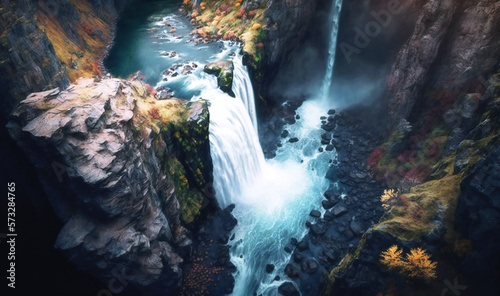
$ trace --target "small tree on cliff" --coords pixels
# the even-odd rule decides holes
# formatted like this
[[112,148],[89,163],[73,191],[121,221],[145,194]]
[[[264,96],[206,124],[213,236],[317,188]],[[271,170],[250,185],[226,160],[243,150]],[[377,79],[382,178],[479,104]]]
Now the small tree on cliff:
[[405,276],[412,278],[417,278],[425,280],[430,280],[436,278],[436,271],[437,263],[430,260],[430,256],[423,250],[421,248],[411,249],[404,259],[401,252],[403,251],[398,249],[397,245],[393,245],[387,250],[381,253],[381,262],[390,269],[395,269]]

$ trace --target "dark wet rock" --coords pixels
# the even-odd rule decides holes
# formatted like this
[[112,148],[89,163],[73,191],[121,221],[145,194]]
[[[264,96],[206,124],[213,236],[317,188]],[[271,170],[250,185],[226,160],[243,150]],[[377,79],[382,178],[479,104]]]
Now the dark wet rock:
[[304,251],[308,249],[309,247],[307,241],[304,240],[300,241],[297,245],[297,249],[300,251]]
[[285,282],[278,287],[278,293],[285,296],[300,296],[300,294],[296,287],[290,282]]
[[335,255],[335,250],[328,248],[330,249],[324,249],[323,252],[323,256],[330,262],[334,262],[337,258],[336,253]]
[[332,151],[336,148],[332,145],[327,145],[325,149],[327,151]]
[[323,133],[321,136],[321,139],[328,141],[330,141],[332,138],[332,133],[328,132],[327,133]]
[[294,262],[299,263],[301,263],[304,258],[304,255],[298,252],[296,252],[293,254],[293,258]]
[[330,109],[327,114],[330,115],[335,115],[336,114],[336,110],[332,109]]
[[184,65],[182,73],[182,75],[186,75],[191,74],[194,69],[189,65]]
[[323,152],[324,150],[325,149],[321,147],[319,148],[318,149],[319,152]]
[[291,143],[295,143],[299,141],[300,140],[296,137],[292,137],[294,138],[290,138],[289,141]]
[[289,133],[288,130],[284,130],[281,134],[281,137],[284,138],[288,137]]
[[274,271],[275,267],[273,264],[267,264],[266,267],[266,273],[270,273]]
[[326,211],[324,215],[324,219],[327,221],[329,221],[333,220],[335,216],[333,214],[331,211]]
[[288,277],[293,278],[291,279],[298,278],[300,275],[300,270],[295,265],[291,264],[287,264],[284,270],[284,272]]
[[328,210],[334,207],[335,203],[334,203],[329,200],[323,200],[322,203],[323,208],[327,210]]
[[334,187],[330,187],[324,194],[324,197],[329,200],[333,201],[338,199],[340,197],[341,193],[339,189],[337,187],[333,186]]
[[307,258],[303,260],[302,259],[301,268],[302,270],[307,273],[311,274],[317,271],[319,266],[317,262],[313,259],[311,258]]
[[284,251],[287,253],[292,253],[293,249],[293,247],[289,245],[288,245],[284,247]]
[[326,131],[333,131],[335,128],[336,124],[332,122],[328,122],[328,123],[322,125],[321,128],[325,130]]
[[310,216],[311,216],[315,218],[320,218],[321,216],[321,212],[320,212],[317,210],[313,210],[310,212]]
[[296,246],[298,244],[298,240],[296,238],[292,237],[290,240],[290,244],[293,246]]
[[347,209],[343,206],[338,205],[336,206],[332,209],[332,212],[335,217],[336,216],[340,216],[346,213],[347,211]]
[[327,230],[325,226],[321,224],[313,224],[311,227],[311,232],[316,235],[321,235],[325,234]]
[[352,220],[350,223],[350,228],[355,235],[362,235],[364,232],[363,225],[362,225],[358,222],[356,220]]

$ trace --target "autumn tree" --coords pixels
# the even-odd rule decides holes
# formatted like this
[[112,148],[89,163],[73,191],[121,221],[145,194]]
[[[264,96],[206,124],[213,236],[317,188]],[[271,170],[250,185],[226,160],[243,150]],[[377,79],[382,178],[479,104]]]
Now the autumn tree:
[[381,253],[381,257],[383,257],[379,260],[390,269],[394,269],[402,267],[404,263],[401,257],[402,250],[398,249],[397,245],[393,245],[387,250]]
[[436,271],[437,263],[431,261],[430,256],[423,250],[421,248],[411,249],[409,253],[403,258],[401,249],[400,251],[397,245],[393,245],[387,250],[381,253],[381,262],[390,269],[396,269],[402,274],[411,278],[418,278],[428,280],[436,278]]
[[380,198],[380,199],[382,203],[382,207],[386,210],[388,210],[398,202],[398,197],[399,199],[400,194],[399,190],[389,189],[385,190],[384,189],[384,193]]
[[432,279],[436,278],[436,274],[435,270],[437,266],[437,263],[430,260],[430,256],[425,251],[420,248],[411,249],[409,254],[408,254],[403,266],[404,273],[408,276],[414,278],[428,279]]

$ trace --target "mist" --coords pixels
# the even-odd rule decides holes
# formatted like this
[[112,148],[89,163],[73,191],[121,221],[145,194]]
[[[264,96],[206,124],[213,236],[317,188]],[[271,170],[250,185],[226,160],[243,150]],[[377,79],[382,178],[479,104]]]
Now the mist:
[[[327,100],[329,107],[342,109],[355,105],[370,105],[382,103],[385,89],[385,83],[397,54],[413,31],[418,13],[418,9],[414,7],[412,0],[373,1],[369,0],[362,1],[344,1],[341,13],[334,72],[332,79],[332,83]],[[332,25],[330,17],[331,2],[327,2],[324,10],[320,9],[314,17],[314,21],[308,29],[304,41],[292,55],[288,63],[280,71],[270,87],[271,96],[281,95],[288,99],[293,99],[298,97],[313,98],[317,97],[327,65],[329,36]]]

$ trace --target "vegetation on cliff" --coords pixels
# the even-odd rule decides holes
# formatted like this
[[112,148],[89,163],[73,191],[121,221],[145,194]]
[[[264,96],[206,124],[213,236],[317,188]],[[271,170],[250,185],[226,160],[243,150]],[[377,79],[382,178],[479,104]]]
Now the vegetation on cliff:
[[209,37],[215,39],[242,41],[244,44],[243,50],[252,56],[255,62],[259,63],[262,58],[262,49],[264,46],[264,29],[267,25],[264,16],[267,3],[263,0],[258,8],[252,9],[240,0],[209,0],[202,2],[197,6],[190,0],[183,0],[184,8],[191,17],[191,23],[197,26],[196,33],[203,37]]
[[208,129],[208,109],[205,101],[193,102],[188,102],[178,99],[158,100],[151,96],[138,80],[133,83],[138,89],[142,89],[142,95],[137,103],[137,109],[134,119],[134,125],[138,134],[145,134],[147,129],[152,131],[152,145],[156,155],[160,160],[164,173],[174,181],[176,195],[181,207],[182,220],[186,223],[192,223],[199,214],[204,204],[208,203],[207,197],[212,194],[210,188],[212,176],[209,154]]
[[[69,4],[59,8],[50,7],[48,1],[41,1],[40,4],[42,8],[37,11],[36,15],[37,23],[40,29],[46,33],[53,46],[59,61],[66,67],[71,81],[75,81],[78,77],[90,77],[101,74],[100,68],[98,63],[105,52],[106,46],[111,42],[115,17],[108,11],[104,11],[104,15],[100,16],[95,12],[90,2],[86,0],[72,0]],[[54,10],[63,8],[67,10],[69,17],[62,18],[58,16],[59,11]]]

